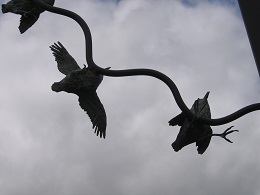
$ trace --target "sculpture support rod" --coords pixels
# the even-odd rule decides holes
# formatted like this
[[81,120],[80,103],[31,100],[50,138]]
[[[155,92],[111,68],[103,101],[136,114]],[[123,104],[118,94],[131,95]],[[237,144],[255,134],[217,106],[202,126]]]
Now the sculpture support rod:
[[73,12],[68,10],[48,5],[38,0],[31,0],[32,3],[50,12],[66,16],[71,18],[77,22],[81,27],[84,33],[85,38],[86,50],[86,60],[89,66],[97,71],[101,74],[107,76],[115,77],[134,76],[141,75],[154,77],[164,82],[170,89],[174,97],[176,102],[179,107],[186,115],[189,119],[195,118],[197,122],[201,122],[213,126],[222,125],[228,123],[237,119],[248,113],[258,110],[260,110],[260,103],[253,104],[245,107],[225,117],[220,118],[216,119],[200,118],[196,118],[193,113],[189,109],[184,102],[175,83],[166,75],[158,71],[150,69],[137,69],[115,70],[110,70],[104,69],[96,65],[93,60],[92,47],[92,39],[90,30],[87,24],[80,16]]
[[238,3],[242,14],[243,20],[245,25],[249,40],[253,53],[256,64],[258,71],[260,77],[260,38],[259,34],[260,34],[259,22],[260,14],[259,10],[260,6],[260,1],[258,0],[238,0]]

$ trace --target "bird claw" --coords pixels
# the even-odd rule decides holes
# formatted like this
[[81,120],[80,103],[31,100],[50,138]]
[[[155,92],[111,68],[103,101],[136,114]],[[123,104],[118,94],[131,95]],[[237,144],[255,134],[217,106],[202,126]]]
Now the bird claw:
[[229,130],[235,126],[232,126],[227,129],[221,134],[220,133],[220,137],[221,137],[227,141],[231,143],[233,143],[231,140],[226,137],[228,135],[234,132],[238,132],[238,130]]

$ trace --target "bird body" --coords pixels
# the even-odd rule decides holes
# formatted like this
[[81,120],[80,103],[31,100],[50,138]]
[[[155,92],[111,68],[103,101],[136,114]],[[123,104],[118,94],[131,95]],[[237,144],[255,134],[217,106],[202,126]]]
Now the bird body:
[[[37,21],[41,13],[45,11],[44,10],[40,8],[33,5],[30,0],[12,0],[5,4],[2,4],[2,13],[8,13],[8,12],[16,14],[21,15],[20,23],[19,28],[21,34],[25,32],[28,29]],[[55,0],[40,0],[47,4],[52,5],[54,5]]]
[[93,70],[89,67],[80,68],[77,63],[74,59],[67,51],[63,45],[59,42],[51,46],[50,47],[54,55],[57,62],[59,71],[67,76],[60,81],[56,82],[52,85],[52,90],[56,92],[64,91],[68,93],[76,94],[79,98],[79,104],[84,111],[86,111],[91,120],[94,129],[96,134],[101,137],[105,138],[106,134],[106,127],[107,123],[105,110],[96,92],[97,89],[103,79],[103,75],[98,74],[95,70]]
[[[181,113],[169,121],[169,125],[173,126],[177,125],[181,126],[179,133],[177,136],[176,140],[171,144],[173,148],[176,152],[180,150],[185,146],[190,144],[196,142],[197,150],[199,154],[203,154],[208,147],[209,144],[211,139],[212,131],[211,127],[208,125],[197,123],[195,118],[191,120],[186,117],[184,113]],[[211,118],[210,108],[207,100],[209,93],[210,92],[207,92],[203,99],[197,99],[190,110],[197,118],[202,117],[207,118]]]

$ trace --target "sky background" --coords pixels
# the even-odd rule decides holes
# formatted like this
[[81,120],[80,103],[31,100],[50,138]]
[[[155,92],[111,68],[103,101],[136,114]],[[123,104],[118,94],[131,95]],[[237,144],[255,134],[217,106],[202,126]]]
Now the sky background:
[[[131,77],[117,78],[105,77],[97,92],[106,110],[108,120],[106,140],[101,139],[95,135],[88,117],[79,106],[76,95],[64,93],[56,93],[50,90],[52,83],[60,80],[64,77],[58,70],[49,46],[59,40],[82,67],[85,62],[85,46],[83,34],[77,23],[68,18],[45,12],[34,26],[21,36],[18,30],[19,16],[11,14],[0,14],[0,90],[0,195],[81,195],[85,194],[98,195],[138,195],[173,195],[209,195],[229,194],[244,195],[260,195],[260,156],[259,152],[260,142],[260,112],[254,112],[228,124],[211,128],[219,134],[232,125],[240,131],[227,136],[235,143],[231,144],[222,139],[214,136],[207,151],[202,155],[198,155],[194,143],[176,153],[171,146],[179,131],[179,127],[168,127],[168,121],[180,112],[167,86],[160,81],[150,77]],[[259,102],[259,78],[242,19],[236,1],[201,0],[196,1],[164,0],[56,0],[55,5],[74,11],[84,18],[90,27],[93,38],[94,61],[101,67],[110,66],[114,69],[139,68],[151,68],[165,73],[176,83],[186,104],[189,108],[197,98],[201,98],[210,90],[209,102],[213,118],[223,117],[247,105]]]

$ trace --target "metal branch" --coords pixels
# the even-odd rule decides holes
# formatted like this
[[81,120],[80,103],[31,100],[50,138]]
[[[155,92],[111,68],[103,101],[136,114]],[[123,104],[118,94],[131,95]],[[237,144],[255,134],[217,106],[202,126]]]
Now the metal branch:
[[136,69],[114,70],[110,70],[104,69],[95,64],[93,60],[92,47],[92,39],[90,30],[87,24],[80,16],[73,12],[68,10],[48,5],[38,0],[29,0],[34,4],[50,12],[66,16],[76,21],[81,27],[84,33],[85,38],[86,50],[86,60],[89,66],[97,70],[101,74],[108,76],[114,77],[135,76],[139,75],[155,77],[163,82],[169,87],[176,102],[180,109],[184,112],[187,117],[191,119],[195,117],[197,122],[199,122],[213,126],[222,125],[228,123],[237,119],[249,113],[260,109],[260,103],[253,104],[245,107],[227,116],[220,118],[216,119],[200,118],[196,118],[186,105],[183,100],[177,87],[173,81],[169,77],[162,73],[158,71],[150,69]]

